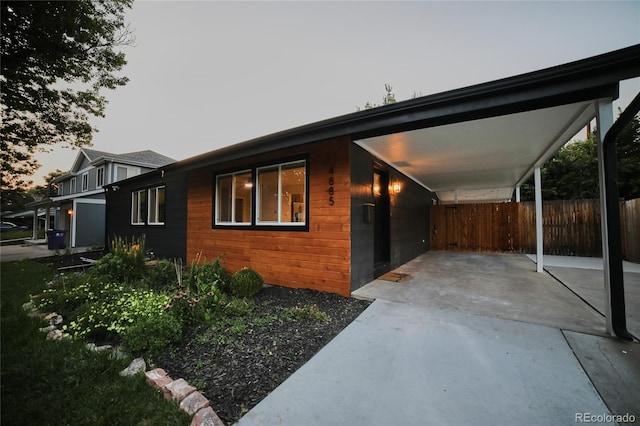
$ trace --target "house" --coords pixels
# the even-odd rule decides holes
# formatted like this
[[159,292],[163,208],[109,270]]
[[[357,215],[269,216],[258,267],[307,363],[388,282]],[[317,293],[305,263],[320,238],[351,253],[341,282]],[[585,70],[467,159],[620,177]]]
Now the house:
[[44,200],[38,201],[38,205],[46,204],[55,208],[54,229],[66,231],[65,242],[66,247],[77,247],[105,245],[106,202],[104,190],[105,186],[124,179],[143,174],[174,162],[175,160],[150,150],[141,151],[122,154],[115,154],[81,147],[69,172],[53,180],[52,184],[55,194]]
[[[640,76],[640,44],[609,53],[542,70],[353,113],[271,134],[173,163],[149,173],[106,186],[107,202],[107,231],[109,235],[146,236],[147,245],[159,256],[184,258],[188,263],[198,255],[211,260],[222,254],[231,272],[247,265],[261,273],[269,284],[310,288],[345,295],[430,249],[431,230],[428,206],[453,195],[455,200],[478,199],[484,194],[509,200],[520,185],[534,173],[538,178],[541,165],[595,117],[602,140],[613,123],[613,100],[618,97],[619,81]],[[611,166],[603,163],[603,180],[611,176]],[[165,194],[166,203],[157,202],[159,190]]]

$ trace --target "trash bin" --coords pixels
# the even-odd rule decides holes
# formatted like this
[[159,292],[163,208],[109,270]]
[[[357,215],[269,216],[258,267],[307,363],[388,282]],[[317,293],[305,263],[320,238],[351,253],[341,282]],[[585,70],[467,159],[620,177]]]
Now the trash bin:
[[66,230],[54,230],[50,231],[47,231],[48,249],[51,250],[63,249],[66,247],[65,242]]

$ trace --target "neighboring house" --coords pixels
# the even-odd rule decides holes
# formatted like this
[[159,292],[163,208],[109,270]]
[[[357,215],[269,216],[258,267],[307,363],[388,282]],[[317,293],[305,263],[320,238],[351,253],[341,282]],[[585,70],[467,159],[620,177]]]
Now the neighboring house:
[[116,154],[85,148],[81,148],[69,172],[55,179],[52,184],[57,195],[53,195],[48,199],[39,203],[47,202],[56,208],[54,229],[67,231],[65,245],[70,247],[105,245],[106,204],[104,187],[115,182],[143,174],[174,162],[175,160],[150,150],[120,154]]
[[[145,235],[147,247],[161,257],[212,260],[221,254],[232,273],[247,265],[258,271],[269,284],[308,288],[346,295],[386,272],[429,250],[433,230],[429,219],[430,205],[454,194],[455,201],[478,200],[483,193],[509,200],[516,188],[597,115],[607,129],[607,111],[611,111],[620,80],[640,75],[640,45],[552,68],[358,112],[279,132],[167,165],[149,173],[106,186],[108,234],[131,237]],[[158,202],[160,193],[165,194],[165,203]]]

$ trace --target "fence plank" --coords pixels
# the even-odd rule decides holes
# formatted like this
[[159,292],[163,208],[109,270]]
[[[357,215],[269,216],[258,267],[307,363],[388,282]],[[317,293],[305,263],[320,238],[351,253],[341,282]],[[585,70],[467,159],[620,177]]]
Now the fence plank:
[[[497,203],[442,205],[436,205],[431,208],[432,231],[431,249],[438,250],[489,252],[535,253],[536,248],[535,215],[535,203],[530,202],[522,203]],[[601,224],[600,205],[599,200],[564,200],[543,202],[543,223],[544,253],[551,255],[602,257]],[[623,255],[625,259],[635,262],[640,262],[640,199],[621,202],[621,216]]]

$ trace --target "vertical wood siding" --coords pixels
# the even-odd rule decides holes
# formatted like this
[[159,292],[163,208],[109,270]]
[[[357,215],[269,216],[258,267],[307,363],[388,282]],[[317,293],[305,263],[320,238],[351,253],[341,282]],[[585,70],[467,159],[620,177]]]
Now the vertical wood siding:
[[[211,260],[224,253],[223,262],[230,272],[234,272],[246,266],[253,268],[262,275],[267,283],[290,287],[307,288],[336,293],[346,296],[350,295],[350,209],[349,140],[345,138],[310,144],[250,159],[196,170],[189,174],[188,184],[187,233],[187,262],[192,261],[199,252],[204,259]],[[213,213],[214,175],[220,171],[251,166],[257,161],[273,161],[274,165],[284,158],[289,158],[296,155],[308,155],[309,189],[308,193],[309,213],[308,221],[309,231],[294,231],[212,228]],[[329,171],[333,167],[334,206],[329,204]]]
[[[431,249],[438,250],[492,252],[534,253],[536,249],[535,216],[535,202],[503,203],[440,205],[431,207]],[[544,201],[543,206],[543,234],[545,254],[596,257],[602,256],[601,221],[599,200],[565,200],[563,201]],[[621,202],[621,222],[623,241],[623,254],[626,260],[640,262],[640,199]]]

